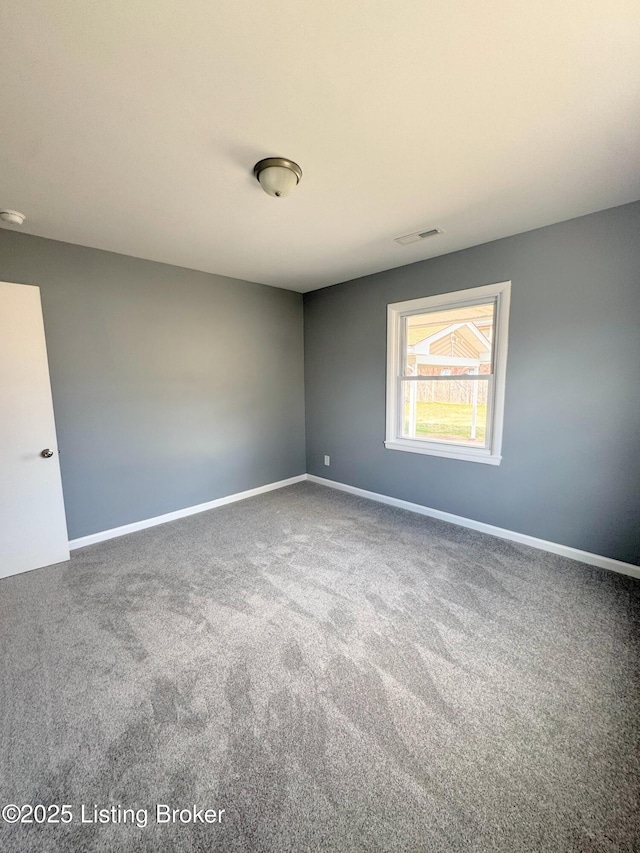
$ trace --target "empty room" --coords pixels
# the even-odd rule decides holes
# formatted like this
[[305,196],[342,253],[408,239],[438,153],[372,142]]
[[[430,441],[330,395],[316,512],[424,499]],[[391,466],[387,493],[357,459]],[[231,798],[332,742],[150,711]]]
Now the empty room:
[[524,3],[328,2],[17,0],[0,8],[1,106],[0,211],[0,848],[3,853],[51,851],[250,851],[584,853],[640,851],[640,6],[631,0]]

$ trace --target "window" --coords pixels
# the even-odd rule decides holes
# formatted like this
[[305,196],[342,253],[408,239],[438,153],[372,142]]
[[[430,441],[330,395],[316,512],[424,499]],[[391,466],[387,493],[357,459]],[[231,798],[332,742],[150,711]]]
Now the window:
[[501,460],[502,431],[506,367],[510,281],[461,291],[388,305],[387,372],[387,419],[386,448],[499,465]]

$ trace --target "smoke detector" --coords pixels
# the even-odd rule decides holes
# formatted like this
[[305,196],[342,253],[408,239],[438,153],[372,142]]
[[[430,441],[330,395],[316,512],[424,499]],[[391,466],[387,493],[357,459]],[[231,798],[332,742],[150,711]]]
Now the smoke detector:
[[443,233],[442,229],[438,228],[434,228],[417,232],[416,232],[393,239],[395,242],[401,245],[406,245],[426,239],[437,235]]
[[2,209],[0,212],[0,218],[1,220],[10,224],[21,226],[24,222],[26,218],[24,214],[14,210],[6,209]]

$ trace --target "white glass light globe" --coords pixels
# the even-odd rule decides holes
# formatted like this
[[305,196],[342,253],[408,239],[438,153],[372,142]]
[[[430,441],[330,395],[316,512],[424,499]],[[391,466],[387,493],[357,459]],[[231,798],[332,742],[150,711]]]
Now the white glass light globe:
[[298,181],[296,174],[290,169],[280,166],[269,166],[261,171],[259,175],[259,181],[264,191],[271,196],[276,197],[284,197],[289,195],[297,185]]

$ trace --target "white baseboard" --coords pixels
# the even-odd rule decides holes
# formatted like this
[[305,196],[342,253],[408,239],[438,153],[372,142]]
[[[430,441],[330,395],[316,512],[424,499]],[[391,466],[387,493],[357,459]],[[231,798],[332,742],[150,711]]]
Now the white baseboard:
[[306,480],[307,475],[303,474],[294,477],[223,497],[207,502],[115,528],[99,532],[69,541],[69,549],[73,550],[121,536],[212,509],[231,503],[242,500]]
[[591,565],[640,579],[640,567],[610,558],[534,537],[421,505],[359,488],[313,475],[308,474],[306,479],[315,483],[396,507],[492,535],[497,537],[526,545]]
[[283,480],[148,519],[93,534],[69,541],[69,549],[73,550],[185,517],[291,485],[305,480],[372,500],[519,543],[605,569],[640,579],[640,567],[614,559],[545,540],[432,508],[309,474],[304,474]]

